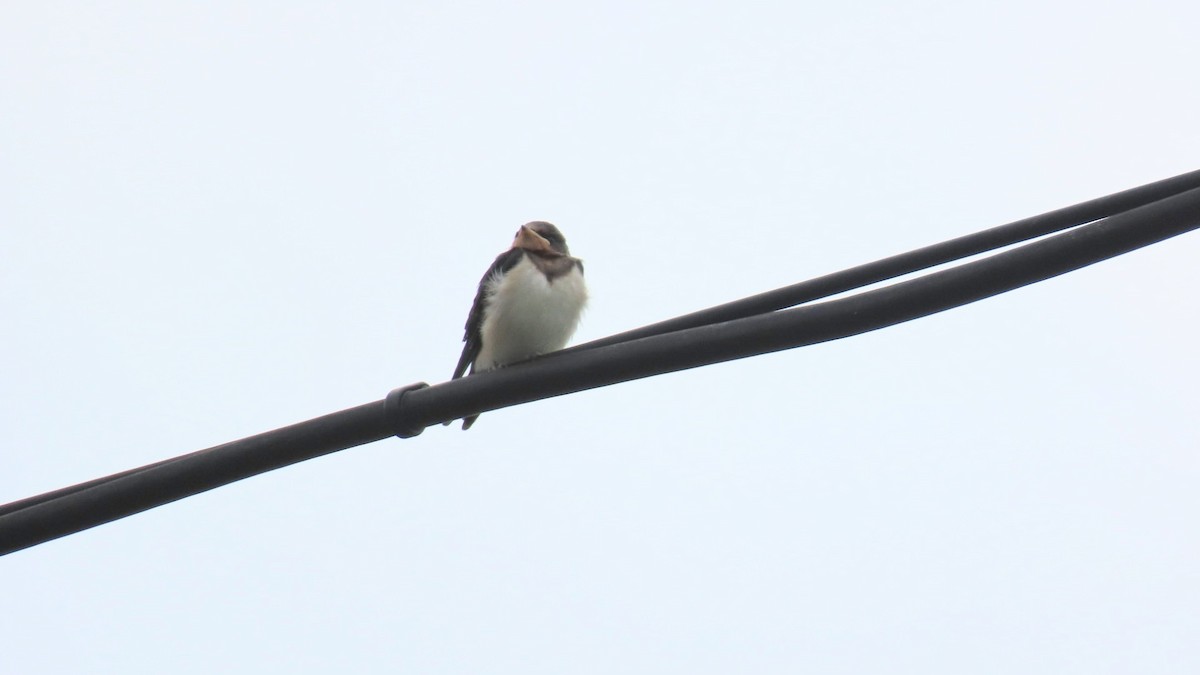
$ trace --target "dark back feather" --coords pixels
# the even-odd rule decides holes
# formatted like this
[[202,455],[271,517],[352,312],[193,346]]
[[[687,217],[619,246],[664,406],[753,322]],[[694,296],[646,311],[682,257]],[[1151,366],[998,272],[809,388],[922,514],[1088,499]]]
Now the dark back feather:
[[468,368],[472,366],[482,347],[482,338],[481,334],[484,310],[487,302],[487,293],[488,281],[495,275],[506,273],[516,265],[527,252],[520,249],[510,249],[497,257],[482,278],[465,326],[464,347],[451,379],[457,379],[466,374]]

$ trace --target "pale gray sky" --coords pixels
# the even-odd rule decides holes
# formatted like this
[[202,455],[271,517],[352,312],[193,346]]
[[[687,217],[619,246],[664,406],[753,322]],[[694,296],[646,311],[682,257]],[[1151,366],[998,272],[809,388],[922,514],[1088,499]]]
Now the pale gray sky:
[[[577,338],[583,341],[1198,168],[1197,4],[1167,3],[636,3],[149,3],[9,2],[0,9],[0,303],[4,360],[0,389],[0,501],[6,502],[377,399],[396,386],[450,375],[477,279],[522,221],[556,222],[586,264],[593,300]],[[1193,234],[973,306],[849,340],[681,373],[487,414],[469,433],[442,427],[307,462],[0,559],[0,654],[11,672],[820,673],[1180,673],[1200,671],[1197,408],[1200,237]]]

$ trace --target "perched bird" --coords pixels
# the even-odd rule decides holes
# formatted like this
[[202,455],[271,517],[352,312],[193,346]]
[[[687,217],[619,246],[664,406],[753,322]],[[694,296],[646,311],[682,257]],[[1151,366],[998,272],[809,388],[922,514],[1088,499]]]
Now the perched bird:
[[[522,226],[517,232],[511,248],[498,256],[482,278],[465,326],[464,347],[452,378],[460,378],[470,369],[470,373],[489,370],[563,348],[576,329],[587,298],[582,261],[570,255],[565,239],[557,227],[547,222],[535,221]],[[470,428],[479,415],[473,415],[463,419],[463,430]]]

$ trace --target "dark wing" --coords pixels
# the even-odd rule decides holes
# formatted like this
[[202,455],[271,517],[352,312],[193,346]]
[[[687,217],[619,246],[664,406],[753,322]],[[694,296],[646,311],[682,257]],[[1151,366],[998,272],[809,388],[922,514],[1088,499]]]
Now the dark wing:
[[487,301],[488,280],[495,275],[506,273],[519,262],[525,251],[518,249],[510,249],[497,257],[482,278],[465,326],[464,347],[452,378],[457,379],[463,376],[472,364],[482,348],[482,338],[481,333],[484,309]]

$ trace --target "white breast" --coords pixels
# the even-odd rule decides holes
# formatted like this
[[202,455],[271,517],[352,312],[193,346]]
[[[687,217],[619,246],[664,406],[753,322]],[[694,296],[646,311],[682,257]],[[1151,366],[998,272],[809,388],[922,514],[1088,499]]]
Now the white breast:
[[520,361],[563,348],[576,329],[587,298],[587,292],[582,273],[578,267],[550,282],[526,256],[506,273],[488,282],[488,305],[481,331],[482,345],[473,369],[480,371]]

